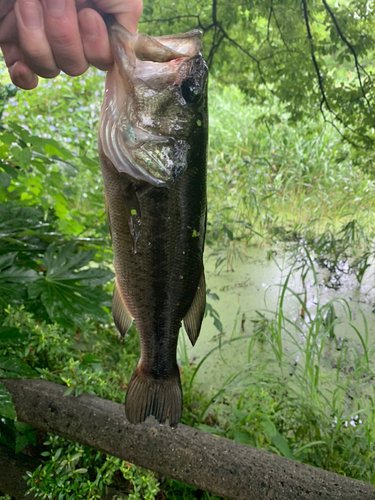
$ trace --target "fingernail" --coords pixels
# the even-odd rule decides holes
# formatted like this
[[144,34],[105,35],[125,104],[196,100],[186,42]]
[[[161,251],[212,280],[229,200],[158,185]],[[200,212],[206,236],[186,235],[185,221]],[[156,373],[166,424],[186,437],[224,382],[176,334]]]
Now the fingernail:
[[46,6],[49,14],[53,15],[54,16],[60,16],[65,13],[66,7],[66,0],[45,0]]
[[99,29],[97,19],[95,15],[93,15],[88,11],[86,11],[83,19],[79,15],[79,25],[80,31],[83,37],[90,42],[94,41],[98,38],[99,34]]
[[19,4],[20,12],[23,24],[28,29],[34,30],[42,28],[42,12],[39,4],[32,1],[22,0]]

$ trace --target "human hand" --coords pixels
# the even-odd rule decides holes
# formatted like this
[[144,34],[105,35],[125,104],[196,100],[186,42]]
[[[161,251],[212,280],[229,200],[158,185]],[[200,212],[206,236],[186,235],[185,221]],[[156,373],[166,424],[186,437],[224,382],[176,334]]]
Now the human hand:
[[118,22],[123,25],[130,31],[135,33],[143,9],[142,0],[0,0],[0,45],[12,82],[17,86],[26,90],[34,89],[38,84],[38,75],[45,78],[53,78],[63,71],[69,75],[76,76],[83,74],[91,64],[100,69],[108,70],[113,61],[106,26],[100,13],[109,13],[114,14]]

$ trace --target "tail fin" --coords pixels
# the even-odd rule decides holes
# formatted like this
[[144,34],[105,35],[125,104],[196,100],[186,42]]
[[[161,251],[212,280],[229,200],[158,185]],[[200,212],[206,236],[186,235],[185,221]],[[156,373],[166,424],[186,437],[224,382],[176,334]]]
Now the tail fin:
[[143,372],[138,364],[130,380],[125,403],[125,411],[127,419],[130,423],[135,424],[143,422],[148,416],[153,415],[162,425],[169,418],[170,427],[175,427],[181,418],[182,408],[182,392],[179,371],[176,366],[176,373],[167,379],[157,379],[151,375]]

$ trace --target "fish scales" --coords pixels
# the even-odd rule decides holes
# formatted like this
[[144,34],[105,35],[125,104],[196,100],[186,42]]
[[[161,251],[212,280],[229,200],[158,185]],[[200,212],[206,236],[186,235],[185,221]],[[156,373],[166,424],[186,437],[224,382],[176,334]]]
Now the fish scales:
[[124,336],[134,318],[139,333],[141,345],[141,357],[129,384],[125,405],[126,416],[131,423],[140,423],[151,414],[162,423],[168,418],[170,425],[175,426],[181,417],[182,395],[179,370],[176,359],[177,342],[182,320],[193,345],[198,337],[205,308],[205,290],[203,260],[204,239],[206,226],[206,160],[208,127],[207,110],[207,69],[200,53],[200,35],[196,32],[156,39],[129,33],[111,19],[107,23],[116,66],[108,73],[99,134],[99,153],[104,184],[107,214],[114,253],[114,264],[116,280],[113,304],[113,317],[119,332]]

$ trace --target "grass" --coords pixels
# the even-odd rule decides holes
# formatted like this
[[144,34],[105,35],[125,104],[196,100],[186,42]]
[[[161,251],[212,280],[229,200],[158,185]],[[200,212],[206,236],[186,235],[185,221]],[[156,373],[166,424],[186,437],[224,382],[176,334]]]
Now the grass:
[[300,122],[297,128],[288,124],[288,115],[276,103],[261,107],[247,103],[244,96],[234,87],[220,88],[214,81],[211,85],[210,104],[210,145],[208,178],[209,192],[209,241],[213,243],[222,240],[240,238],[248,242],[260,235],[266,238],[275,227],[301,230],[307,227],[320,232],[328,222],[336,224],[337,220],[357,220],[366,227],[369,234],[374,234],[374,202],[375,187],[374,180],[354,167],[349,160],[349,146],[342,143],[336,132],[318,120]]

